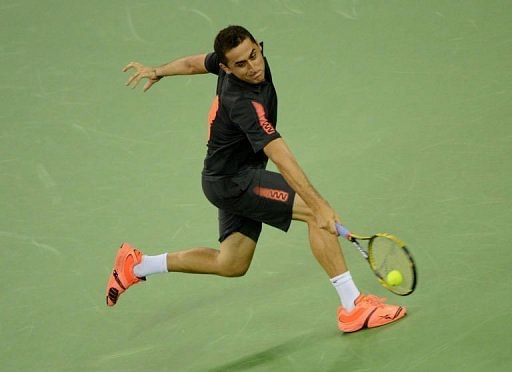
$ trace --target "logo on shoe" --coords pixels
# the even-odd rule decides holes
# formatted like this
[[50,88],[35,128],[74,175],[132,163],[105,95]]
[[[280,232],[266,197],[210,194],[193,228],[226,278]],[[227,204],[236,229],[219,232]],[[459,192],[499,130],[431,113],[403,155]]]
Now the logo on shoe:
[[381,315],[380,318],[388,320],[391,320],[395,318],[393,317],[392,317],[387,314],[385,315]]

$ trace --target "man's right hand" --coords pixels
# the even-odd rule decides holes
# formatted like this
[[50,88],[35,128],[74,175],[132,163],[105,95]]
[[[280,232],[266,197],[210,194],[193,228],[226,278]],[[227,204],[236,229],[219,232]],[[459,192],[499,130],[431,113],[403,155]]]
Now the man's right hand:
[[136,87],[141,79],[144,78],[149,79],[144,86],[143,91],[147,91],[150,87],[162,78],[156,75],[156,69],[152,67],[147,67],[137,62],[131,62],[123,68],[123,72],[126,72],[131,69],[135,69],[135,72],[130,78],[126,84],[128,86],[132,86],[132,89]]
[[317,226],[329,232],[334,235],[338,235],[335,224],[340,222],[340,218],[337,214],[328,203],[324,201],[317,209],[313,211],[317,222]]

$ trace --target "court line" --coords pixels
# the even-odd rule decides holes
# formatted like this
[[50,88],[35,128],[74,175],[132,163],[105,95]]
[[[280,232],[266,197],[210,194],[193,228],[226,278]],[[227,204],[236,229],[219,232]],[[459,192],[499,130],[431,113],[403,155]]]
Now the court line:
[[494,314],[486,318],[480,317],[480,322],[475,322],[473,327],[469,327],[464,330],[454,337],[447,341],[441,344],[435,344],[435,346],[429,349],[425,348],[424,350],[425,352],[419,357],[415,358],[409,366],[410,370],[414,370],[418,369],[422,365],[424,365],[437,356],[441,353],[451,348],[458,347],[461,341],[469,335],[477,333],[477,329],[484,327],[488,323],[509,314],[509,310],[501,313]]
[[185,7],[185,8],[182,10],[187,11],[194,13],[198,15],[202,18],[206,20],[210,25],[211,26],[213,26],[213,21],[211,17],[210,17],[206,14],[202,12],[197,9],[190,8],[190,9]]
[[47,244],[42,243],[38,242],[35,238],[29,236],[23,235],[18,234],[5,231],[0,231],[0,236],[5,236],[25,241],[36,247],[41,249],[52,253],[59,256],[63,254],[60,251],[54,247]]
[[126,137],[114,134],[96,129],[83,127],[73,122],[72,126],[78,130],[84,133],[88,133],[87,132],[99,135],[103,137],[112,138],[114,139],[128,141],[136,143],[142,143],[146,144],[157,145],[157,143],[145,140]]
[[119,351],[115,353],[101,357],[99,358],[99,362],[102,363],[107,362],[114,359],[122,358],[149,351],[155,349],[155,346],[143,346],[143,347],[128,349],[124,351]]
[[142,42],[146,44],[149,44],[149,42],[140,36],[135,29],[131,12],[130,8],[126,8],[127,18],[129,28],[132,34],[135,38],[137,40]]

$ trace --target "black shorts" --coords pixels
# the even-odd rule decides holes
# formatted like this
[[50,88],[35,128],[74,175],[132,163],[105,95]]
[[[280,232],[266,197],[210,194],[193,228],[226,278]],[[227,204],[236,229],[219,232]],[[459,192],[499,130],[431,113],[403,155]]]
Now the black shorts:
[[262,222],[287,232],[292,219],[292,211],[295,193],[280,174],[262,169],[248,169],[233,177],[222,178],[203,176],[202,181],[203,191],[208,200],[218,208],[219,232],[219,241],[221,242],[234,232],[240,232],[257,242],[262,228]]

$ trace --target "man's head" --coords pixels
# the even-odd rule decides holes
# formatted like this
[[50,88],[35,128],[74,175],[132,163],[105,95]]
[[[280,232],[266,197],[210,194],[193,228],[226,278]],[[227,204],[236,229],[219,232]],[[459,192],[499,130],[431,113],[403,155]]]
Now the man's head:
[[227,73],[232,74],[241,80],[253,84],[257,84],[265,81],[265,64],[260,46],[248,30],[240,26],[229,26],[219,32],[215,39],[214,45],[214,49],[220,60],[220,67]]

